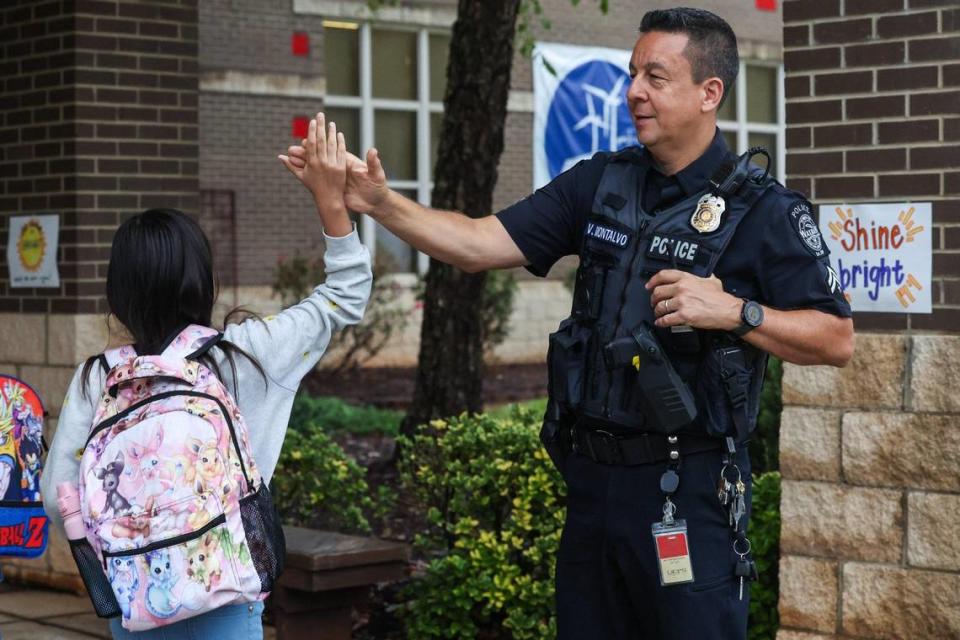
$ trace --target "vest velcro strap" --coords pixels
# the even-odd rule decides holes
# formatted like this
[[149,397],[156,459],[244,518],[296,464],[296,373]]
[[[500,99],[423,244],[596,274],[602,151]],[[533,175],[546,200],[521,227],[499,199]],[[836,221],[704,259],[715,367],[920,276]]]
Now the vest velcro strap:
[[[601,429],[593,429],[579,425],[571,429],[573,451],[582,454],[597,463],[616,466],[632,466],[662,462],[670,459],[670,451],[678,445],[669,445],[664,434],[644,433],[633,435],[617,435]],[[682,434],[677,436],[681,456],[722,449],[722,440],[705,436]]]

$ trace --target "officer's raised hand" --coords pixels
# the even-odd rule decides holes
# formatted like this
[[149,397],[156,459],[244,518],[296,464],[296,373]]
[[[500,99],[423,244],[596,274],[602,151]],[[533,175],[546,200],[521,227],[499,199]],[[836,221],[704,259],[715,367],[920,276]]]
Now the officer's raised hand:
[[700,329],[733,330],[740,324],[740,313],[743,301],[723,290],[721,281],[714,276],[703,278],[679,270],[667,269],[659,272],[647,282],[646,287],[651,293],[651,304],[654,308],[657,327],[667,327],[685,325]]

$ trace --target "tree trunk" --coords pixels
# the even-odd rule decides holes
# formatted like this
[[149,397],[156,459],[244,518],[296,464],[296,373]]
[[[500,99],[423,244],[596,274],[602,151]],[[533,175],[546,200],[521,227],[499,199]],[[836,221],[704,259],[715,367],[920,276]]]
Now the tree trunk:
[[[503,135],[514,50],[515,31],[520,0],[459,0],[457,20],[454,24],[447,71],[447,85],[432,199],[432,207],[460,211],[472,217],[481,217],[491,213],[493,192],[497,181],[497,167],[503,148]],[[485,273],[469,274],[431,259],[426,281],[420,349],[413,401],[400,431],[410,435],[418,425],[433,419],[482,409],[483,346],[480,315],[477,308],[485,283]]]

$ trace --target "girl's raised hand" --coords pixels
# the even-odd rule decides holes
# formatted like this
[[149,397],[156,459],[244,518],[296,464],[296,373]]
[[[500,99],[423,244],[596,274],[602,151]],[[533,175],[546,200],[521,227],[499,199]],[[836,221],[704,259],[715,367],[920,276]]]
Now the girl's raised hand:
[[310,190],[328,232],[332,235],[347,235],[351,229],[344,198],[347,174],[347,155],[344,136],[337,131],[335,123],[326,124],[324,115],[321,111],[309,124],[308,136],[303,147],[303,157],[292,160],[288,155],[279,155],[280,162]]
[[318,206],[323,210],[331,211],[337,208],[343,208],[343,193],[346,184],[347,168],[347,154],[343,134],[337,131],[335,123],[325,123],[325,115],[321,112],[309,123],[308,136],[304,141],[302,157],[279,155],[280,160],[311,192]]

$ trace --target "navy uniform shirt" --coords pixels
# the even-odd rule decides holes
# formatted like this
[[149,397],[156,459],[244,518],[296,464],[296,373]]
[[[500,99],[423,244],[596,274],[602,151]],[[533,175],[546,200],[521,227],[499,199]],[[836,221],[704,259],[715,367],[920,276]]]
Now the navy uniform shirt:
[[[714,272],[728,293],[782,310],[813,309],[849,318],[852,312],[839,286],[839,280],[829,263],[829,252],[815,224],[810,203],[800,194],[777,184],[768,190],[742,220]],[[496,214],[529,263],[528,269],[536,275],[545,276],[553,264],[562,257],[579,253],[585,224],[609,154],[603,151],[579,163],[533,194]],[[642,202],[644,210],[653,213],[700,191],[729,151],[719,130],[711,144],[702,156],[674,176],[665,176],[656,170],[648,151],[642,151],[651,163],[645,182]]]

